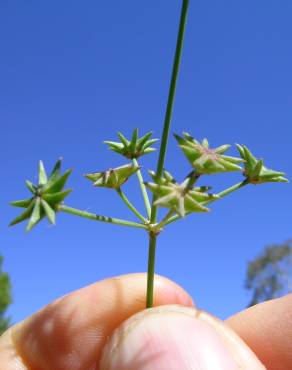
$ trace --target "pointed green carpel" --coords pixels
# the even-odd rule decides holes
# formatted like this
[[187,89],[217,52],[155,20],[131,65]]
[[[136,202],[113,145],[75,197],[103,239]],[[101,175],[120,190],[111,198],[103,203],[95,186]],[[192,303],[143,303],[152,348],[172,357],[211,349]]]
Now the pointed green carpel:
[[168,171],[164,170],[162,176],[159,178],[155,172],[151,170],[148,171],[148,172],[152,179],[156,184],[164,185],[168,183],[176,183],[176,181],[173,177]]
[[30,199],[27,199],[15,201],[10,202],[9,204],[13,206],[23,208],[27,208],[30,204],[33,198],[28,198]]
[[262,159],[256,158],[246,146],[242,145],[236,144],[238,150],[241,157],[244,161],[244,167],[243,174],[246,178],[249,183],[254,184],[258,184],[270,182],[288,182],[288,179],[284,177],[285,173],[283,172],[275,171],[264,166]]
[[40,159],[39,164],[39,183],[37,183],[41,186],[45,185],[47,182],[47,176],[44,166],[43,162]]
[[158,141],[158,139],[150,139],[152,132],[146,134],[140,138],[138,136],[138,129],[136,128],[133,132],[131,139],[132,140],[128,140],[123,134],[119,132],[118,136],[121,142],[107,141],[103,142],[108,145],[109,149],[110,149],[119,154],[120,154],[129,159],[136,159],[142,156],[142,155],[154,152],[156,149],[151,147],[154,143]]
[[35,195],[37,191],[37,186],[33,184],[33,183],[28,180],[27,179],[25,183],[26,185],[26,186],[31,193]]
[[155,204],[161,207],[165,207],[170,209],[177,213],[180,217],[184,217],[187,213],[198,212],[207,212],[210,210],[202,204],[211,199],[217,198],[216,195],[206,193],[207,187],[194,188],[189,186],[190,178],[186,178],[181,184],[177,183],[170,173],[164,171],[163,176],[159,180],[157,176],[152,170],[150,174],[154,182],[146,182],[145,184],[156,196]]
[[96,172],[83,175],[88,179],[92,181],[94,186],[101,187],[105,187],[114,189],[118,189],[135,173],[141,168],[134,164],[127,164],[122,166],[118,167],[102,172]]
[[40,221],[41,217],[41,202],[40,197],[37,197],[35,200],[33,209],[30,217],[29,222],[27,226],[26,231],[30,231],[33,227],[34,226]]
[[182,137],[178,135],[174,134],[174,136],[183,152],[195,170],[197,174],[210,174],[224,172],[237,171],[241,171],[242,169],[239,165],[244,159],[228,156],[224,154],[231,146],[228,144],[222,145],[214,149],[209,148],[209,143],[207,139],[203,139],[202,143],[193,138],[190,134],[184,132]]
[[34,196],[30,198],[9,203],[13,206],[25,208],[25,211],[19,216],[14,219],[9,225],[12,226],[21,222],[29,218],[29,221],[26,230],[29,231],[39,222],[44,218],[47,217],[51,224],[55,224],[56,215],[55,215],[65,198],[72,190],[68,189],[64,190],[64,187],[72,170],[68,170],[63,174],[60,173],[61,163],[61,158],[56,163],[50,175],[48,176],[42,161],[39,162],[38,185],[34,185],[30,181],[26,181],[26,186]]

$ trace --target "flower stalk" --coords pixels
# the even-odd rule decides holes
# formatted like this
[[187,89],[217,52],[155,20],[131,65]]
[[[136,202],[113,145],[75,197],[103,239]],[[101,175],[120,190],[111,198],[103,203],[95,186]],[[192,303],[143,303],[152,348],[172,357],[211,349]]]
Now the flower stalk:
[[[218,193],[217,194],[217,195],[219,198],[220,199],[224,197],[237,190],[238,190],[244,186],[248,185],[250,181],[244,180]],[[211,200],[207,202],[208,204],[212,202],[212,200]]]
[[154,280],[155,264],[156,246],[157,240],[157,236],[154,234],[149,233],[149,239],[148,260],[147,281],[146,303],[146,308],[148,308],[153,307],[154,291]]
[[144,218],[140,213],[129,200],[123,192],[121,188],[118,188],[117,191],[118,194],[129,209],[145,224],[149,223],[148,222],[147,219]]
[[148,218],[149,219],[150,219],[151,213],[151,206],[150,202],[146,188],[140,168],[136,159],[133,159],[133,162],[134,166],[139,167],[138,171],[136,173],[140,187],[144,202]]
[[[205,206],[217,200],[221,199],[226,196],[237,190],[238,190],[244,186],[249,184],[250,183],[246,180],[244,180],[216,194],[216,197],[210,199],[206,201],[202,202]],[[177,214],[175,216],[169,217],[165,220],[164,225],[167,225],[176,221],[181,217]],[[188,215],[190,212],[187,213],[187,214]]]
[[[163,171],[169,134],[176,88],[182,52],[185,29],[189,2],[188,0],[183,0],[181,12],[176,47],[172,72],[165,117],[158,161],[156,172],[159,179]],[[148,265],[147,282],[146,303],[146,307],[148,308],[152,307],[153,303],[154,272],[155,258],[156,241],[157,235],[149,235],[149,250]],[[155,224],[157,216],[157,204],[154,202],[158,199],[154,193],[152,201],[151,214],[150,220],[151,224]]]
[[60,205],[58,209],[59,211],[81,217],[89,219],[96,221],[98,221],[115,224],[115,225],[126,226],[147,230],[147,226],[143,224],[131,221],[124,220],[122,219],[104,216],[99,215],[85,211],[70,207],[64,205]]

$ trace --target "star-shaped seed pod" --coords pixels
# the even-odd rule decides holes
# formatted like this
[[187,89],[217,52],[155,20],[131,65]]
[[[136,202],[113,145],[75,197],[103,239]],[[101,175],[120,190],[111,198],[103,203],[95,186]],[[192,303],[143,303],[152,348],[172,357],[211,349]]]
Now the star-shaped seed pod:
[[128,164],[126,165],[115,168],[102,172],[90,173],[85,175],[85,177],[94,182],[93,186],[101,187],[105,187],[109,188],[118,189],[135,173],[141,168],[133,164]]
[[241,158],[233,157],[225,155],[224,154],[231,146],[228,144],[220,146],[212,150],[209,146],[208,140],[204,139],[201,143],[193,138],[192,136],[187,133],[183,133],[183,138],[178,135],[174,135],[180,147],[191,164],[198,174],[210,174],[223,172],[238,171],[242,169],[238,164],[244,161]]
[[142,156],[142,155],[154,152],[156,149],[151,147],[154,143],[158,141],[158,139],[153,139],[149,140],[152,135],[152,132],[147,133],[142,137],[138,139],[138,129],[136,128],[133,132],[131,140],[126,139],[124,135],[119,131],[118,136],[121,142],[106,141],[103,142],[108,145],[110,149],[119,154],[120,154],[129,159],[136,159]]
[[243,175],[247,178],[248,182],[254,184],[258,184],[270,182],[288,182],[288,179],[284,178],[285,174],[284,172],[275,171],[264,166],[263,160],[255,157],[246,146],[242,145],[236,144],[240,155],[244,161],[244,168]]
[[56,213],[58,209],[58,207],[72,190],[72,189],[64,190],[64,187],[70,174],[71,174],[72,170],[67,170],[62,176],[60,172],[61,164],[61,158],[56,163],[50,175],[48,177],[42,161],[39,162],[38,180],[38,184],[35,185],[29,181],[26,181],[26,185],[32,194],[32,198],[11,202],[11,206],[25,208],[25,211],[11,222],[10,227],[27,219],[29,220],[26,230],[29,231],[41,220],[46,217],[49,219],[50,223],[55,224]]
[[[210,210],[202,204],[209,200],[219,198],[215,195],[206,193],[209,188],[205,187],[200,187],[194,188],[189,186],[190,178],[187,178],[182,184],[178,184],[168,172],[164,172],[164,175],[159,179],[158,183],[146,182],[145,184],[157,197],[155,204],[159,206],[169,208],[178,213],[179,216],[184,217],[186,213],[197,212],[207,212]],[[155,173],[151,171],[150,174],[154,181],[156,181],[157,177]]]

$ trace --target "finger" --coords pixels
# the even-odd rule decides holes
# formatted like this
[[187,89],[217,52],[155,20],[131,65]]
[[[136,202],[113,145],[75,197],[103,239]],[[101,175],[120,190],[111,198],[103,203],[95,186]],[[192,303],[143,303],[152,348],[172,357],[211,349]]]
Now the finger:
[[[146,274],[132,274],[102,281],[68,295],[51,304],[30,318],[10,329],[0,340],[0,369],[11,370],[68,370],[82,370],[95,369],[103,346],[106,339],[115,327],[131,315],[145,308]],[[168,279],[155,276],[155,305],[161,305],[169,303],[176,303],[184,305],[191,305],[191,299],[184,290]]]
[[99,370],[176,370],[180,369],[205,370],[234,370],[238,369],[261,370],[265,368],[242,340],[223,323],[207,314],[194,309],[175,305],[167,305],[143,311],[130,318],[115,330],[105,346]]
[[272,300],[254,306],[228,319],[227,322],[230,326],[248,345],[257,355],[269,370],[292,369],[292,293],[282,298]]

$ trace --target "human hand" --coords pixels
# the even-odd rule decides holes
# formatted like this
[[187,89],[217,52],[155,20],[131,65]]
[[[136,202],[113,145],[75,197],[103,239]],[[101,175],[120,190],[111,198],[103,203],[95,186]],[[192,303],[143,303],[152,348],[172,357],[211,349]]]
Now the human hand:
[[[188,294],[173,282],[159,276],[155,277],[155,307],[144,311],[146,274],[132,274],[102,281],[60,298],[26,320],[10,328],[0,339],[0,370],[144,370],[225,369],[243,369],[256,370],[265,369],[254,353],[259,357],[268,370],[285,370],[292,369],[292,316],[291,312],[292,296],[267,302],[246,310],[227,320],[227,325],[208,314],[195,308]],[[246,345],[235,332],[245,340]]]

